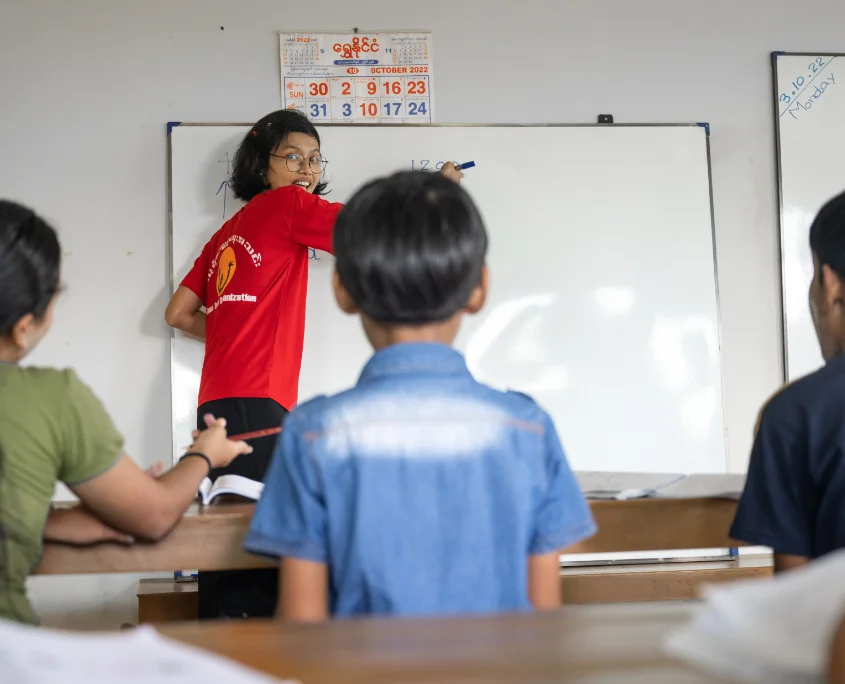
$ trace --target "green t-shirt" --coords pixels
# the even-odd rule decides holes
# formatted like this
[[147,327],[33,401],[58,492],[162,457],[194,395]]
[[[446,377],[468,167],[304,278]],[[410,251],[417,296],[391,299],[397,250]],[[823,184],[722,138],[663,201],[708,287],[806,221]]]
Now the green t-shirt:
[[0,364],[0,617],[33,624],[39,622],[26,596],[25,580],[40,559],[43,543],[43,532],[57,479],[71,486],[106,472],[121,457],[124,442],[101,403],[89,388],[80,381],[74,372]]

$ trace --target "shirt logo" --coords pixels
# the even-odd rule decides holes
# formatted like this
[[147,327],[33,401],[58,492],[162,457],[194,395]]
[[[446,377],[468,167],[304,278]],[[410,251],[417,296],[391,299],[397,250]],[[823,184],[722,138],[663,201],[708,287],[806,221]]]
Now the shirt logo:
[[216,289],[218,296],[221,296],[231,281],[235,273],[237,264],[234,249],[230,246],[225,249],[220,257],[218,264],[218,272],[217,276]]

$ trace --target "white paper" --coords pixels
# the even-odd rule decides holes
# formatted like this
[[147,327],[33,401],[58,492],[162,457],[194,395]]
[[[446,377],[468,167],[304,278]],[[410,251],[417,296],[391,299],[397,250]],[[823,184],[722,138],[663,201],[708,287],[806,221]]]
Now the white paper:
[[91,633],[62,631],[36,627],[0,620],[0,682],[19,684],[103,684],[116,682],[134,684],[209,684],[214,681],[229,684],[279,684],[279,680],[212,653],[162,637],[150,625],[114,633]]
[[647,497],[664,487],[681,480],[684,476],[679,474],[625,473],[589,471],[576,471],[575,475],[581,489],[586,498],[595,500],[602,499],[630,499]]
[[804,568],[779,575],[770,581],[756,579],[709,587],[704,590],[705,599],[691,623],[667,637],[666,648],[671,654],[706,669],[723,674],[727,671],[748,681],[763,682],[820,682],[828,659],[831,640],[839,623],[845,616],[845,549],[813,562]]
[[375,124],[392,123],[428,124],[434,121],[432,36],[429,32],[298,33],[280,32],[281,97],[282,108],[293,108],[303,112],[315,123]]
[[738,500],[741,496],[744,489],[746,478],[746,474],[694,474],[686,477],[655,492],[654,496],[658,498],[720,498]]

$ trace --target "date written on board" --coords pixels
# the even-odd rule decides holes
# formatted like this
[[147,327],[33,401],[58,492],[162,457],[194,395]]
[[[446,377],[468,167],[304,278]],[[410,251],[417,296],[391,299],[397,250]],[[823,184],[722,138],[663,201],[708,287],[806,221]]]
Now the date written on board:
[[796,97],[792,104],[788,105],[781,115],[789,114],[793,119],[797,119],[803,113],[808,111],[816,104],[826,91],[836,83],[834,74],[831,71],[824,79],[820,79],[810,86],[805,89],[803,94],[800,98]]
[[793,99],[800,95],[802,90],[811,81],[815,78],[827,63],[825,61],[823,57],[819,57],[808,64],[806,76],[802,75],[797,76],[791,83],[786,92],[781,93],[779,99],[782,103],[787,105],[792,103]]
[[808,63],[805,73],[796,77],[779,96],[779,102],[785,106],[780,113],[781,118],[788,113],[794,118],[798,118],[799,114],[810,109],[831,85],[835,85],[835,76],[829,72],[825,73],[836,58],[817,57]]

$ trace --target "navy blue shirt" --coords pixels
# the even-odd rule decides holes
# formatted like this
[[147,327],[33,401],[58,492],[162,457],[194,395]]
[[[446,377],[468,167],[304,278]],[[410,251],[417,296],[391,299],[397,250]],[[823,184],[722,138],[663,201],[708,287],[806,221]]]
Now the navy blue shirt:
[[789,385],[774,397],[763,410],[751,457],[747,481],[731,531],[733,538],[755,545],[772,547],[775,553],[815,558],[845,546],[845,356],[839,356],[830,361],[820,370]]
[[417,343],[395,345],[375,353],[364,369],[356,387],[336,396],[317,398],[298,407],[288,417],[245,543],[247,550],[272,557],[291,557],[329,564],[331,613],[336,617],[366,614],[436,615],[529,609],[527,567],[529,555],[554,553],[595,533],[592,515],[568,464],[551,418],[531,399],[518,393],[497,391],[474,380],[461,354],[446,345]]

